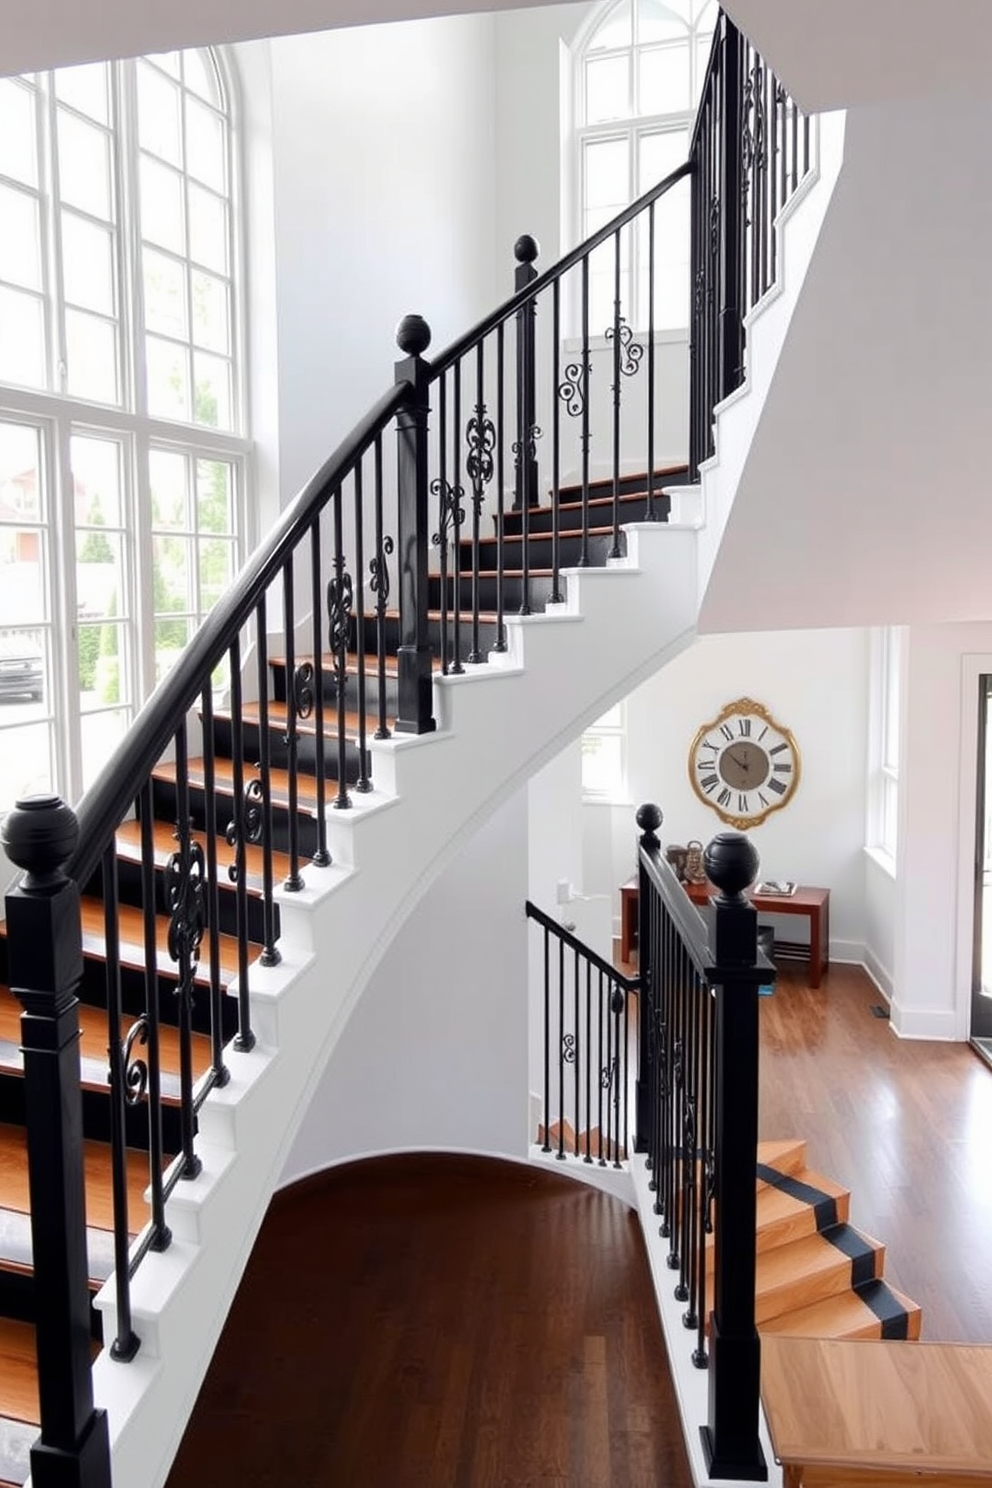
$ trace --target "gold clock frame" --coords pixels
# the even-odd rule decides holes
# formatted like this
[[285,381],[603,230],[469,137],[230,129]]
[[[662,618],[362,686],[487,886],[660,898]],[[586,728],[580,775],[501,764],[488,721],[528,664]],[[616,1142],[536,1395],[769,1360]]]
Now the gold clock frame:
[[[716,718],[703,724],[696,732],[689,747],[687,765],[690,783],[696,796],[726,824],[740,831],[745,831],[763,824],[771,814],[788,806],[796,794],[802,774],[802,763],[800,750],[793,733],[779,722],[764,705],[749,697],[742,697],[727,704]],[[727,812],[701,790],[694,769],[696,751],[705,736],[722,725],[729,717],[741,714],[753,716],[772,728],[788,742],[794,759],[794,774],[790,788],[782,799],[773,803],[756,815],[748,816]]]

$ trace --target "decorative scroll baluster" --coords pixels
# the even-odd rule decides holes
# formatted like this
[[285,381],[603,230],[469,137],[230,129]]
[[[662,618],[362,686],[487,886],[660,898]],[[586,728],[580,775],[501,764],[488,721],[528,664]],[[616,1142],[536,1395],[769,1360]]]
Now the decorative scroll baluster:
[[461,426],[461,397],[462,363],[460,358],[452,370],[453,388],[452,470],[453,486],[459,500],[452,506],[451,519],[453,528],[452,549],[452,664],[450,670],[455,676],[464,672],[461,651],[461,622],[462,600],[461,586],[462,566],[462,526],[465,516],[462,500],[464,489],[461,483],[461,451],[459,433]]
[[[273,814],[269,696],[267,609],[266,595],[262,593],[256,608],[257,681],[259,700],[259,733],[260,737],[259,762],[262,817],[263,822],[261,835],[263,892],[263,949],[259,959],[262,965],[270,967],[279,963],[281,955],[276,945],[273,850]],[[287,694],[290,685],[287,676]]]
[[150,1248],[163,1252],[171,1242],[171,1233],[165,1221],[164,1168],[164,1148],[162,1130],[159,979],[157,973],[157,933],[154,831],[154,803],[152,785],[148,780],[137,803],[140,822],[141,846],[141,884],[143,928],[146,1042],[147,1046],[149,1144],[149,1183],[152,1235]]
[[[330,865],[331,855],[327,846],[326,799],[326,774],[324,694],[323,642],[319,598],[323,591],[321,559],[320,517],[315,517],[310,527],[311,581],[312,606],[311,611],[313,661],[312,666],[312,687],[315,733],[315,771],[317,844],[312,859],[315,866],[321,867]],[[381,463],[381,441],[377,440],[377,447],[380,451]]]
[[563,939],[559,941],[558,988],[558,1097],[559,1128],[557,1160],[565,1161],[564,1141],[564,1092],[565,1066],[567,1061],[564,1029],[565,1023],[565,943]]
[[[298,688],[305,686],[297,672],[295,649],[295,608],[293,559],[289,558],[283,568],[283,617],[285,644],[286,727],[284,737],[287,753],[287,821],[289,857],[289,870],[282,887],[288,892],[299,892],[305,886],[300,870],[298,791],[299,728]],[[309,686],[312,687],[312,666],[309,670]]]
[[447,395],[448,381],[446,373],[440,378],[438,397],[438,428],[439,472],[430,487],[431,495],[438,499],[438,526],[432,537],[432,544],[439,548],[440,588],[440,645],[442,674],[447,676],[450,666],[448,635],[449,595],[448,572],[448,532],[451,518],[450,509],[451,488],[447,480]]
[[334,551],[333,564],[334,575],[327,585],[328,636],[334,669],[337,716],[338,789],[333,809],[349,809],[352,804],[347,788],[346,693],[348,677],[348,645],[351,633],[353,594],[353,581],[345,566],[342,527],[342,494],[340,486],[334,491],[333,502]]
[[[592,1163],[591,1152],[592,1095],[591,1089],[592,1071],[592,1060],[588,1056],[585,1061],[585,1155],[584,1162]],[[592,1051],[592,963],[586,962],[585,1010],[585,1038],[584,1042],[586,1051]],[[600,973],[599,986],[599,1005],[602,1006],[602,977]],[[602,1122],[599,1126],[600,1145],[602,1143]]]
[[[113,840],[104,853],[102,870],[105,952],[105,982],[108,1012],[108,1041],[110,1100],[112,1185],[114,1228],[115,1296],[117,1315],[116,1334],[110,1349],[111,1357],[121,1362],[132,1360],[140,1347],[140,1340],[132,1325],[130,1278],[128,1266],[129,1238],[125,1111],[128,1100],[128,1060],[122,1028],[116,844]],[[139,1073],[137,1077],[142,1089],[146,1082]]]
[[552,582],[551,603],[561,603],[563,599],[560,576],[561,557],[560,550],[561,433],[560,420],[561,388],[560,352],[561,342],[560,280],[556,279],[552,287],[553,388],[552,451],[552,530]]
[[578,1157],[581,1126],[580,1097],[580,1079],[581,1075],[579,1055],[580,1011],[580,983],[578,950],[573,947],[573,1026],[575,1030],[572,1047],[574,1106],[574,1128],[573,1133],[574,1153]]
[[[378,699],[378,723],[374,737],[381,740],[391,736],[387,724],[386,701],[386,613],[390,590],[390,576],[388,559],[394,552],[394,539],[383,531],[383,474],[381,437],[376,437],[374,449],[375,555],[370,561],[370,588],[376,599],[377,673]],[[441,627],[443,636],[444,624],[444,600],[442,592],[441,607]]]
[[170,917],[168,936],[168,954],[177,967],[176,995],[179,1012],[180,1090],[180,1120],[183,1178],[194,1179],[203,1165],[193,1149],[196,1125],[193,1094],[192,1045],[192,1021],[195,979],[207,917],[204,856],[202,846],[193,838],[189,809],[188,760],[185,721],[175,734],[175,753],[177,816],[175,835],[179,847],[168,859],[165,870],[165,898]]
[[493,650],[504,654],[507,649],[505,618],[504,564],[505,538],[505,477],[504,458],[505,402],[505,359],[504,326],[501,321],[496,331],[497,427],[499,432],[496,451],[497,511],[496,575],[497,635]]
[[611,387],[613,398],[612,442],[612,506],[613,540],[608,556],[615,559],[621,557],[620,526],[620,436],[622,389],[622,378],[636,375],[643,355],[643,347],[633,340],[633,334],[622,313],[621,284],[621,235],[619,231],[615,234],[614,305],[614,317],[612,325],[605,331],[605,339],[612,344],[613,380]]
[[551,1153],[550,1136],[550,1054],[551,1044],[550,1021],[550,931],[545,927],[543,937],[544,956],[543,960],[544,976],[544,1141],[542,1149],[545,1153]]
[[[246,844],[261,839],[263,822],[260,804],[257,819],[257,837],[251,838],[249,825],[244,777],[244,732],[242,710],[241,641],[236,637],[230,649],[233,777],[233,816],[226,830],[226,840],[235,850],[235,862],[228,867],[228,875],[235,888],[236,918],[238,953],[238,1032],[235,1039],[235,1048],[240,1052],[248,1052],[254,1047],[255,1037],[251,1027],[249,991],[249,928],[246,871]],[[260,800],[261,788],[257,781],[253,783]]]
[[364,517],[363,466],[360,460],[354,472],[355,569],[358,576],[356,600],[358,747],[358,771],[355,789],[361,793],[369,793],[372,789],[369,768],[370,763],[367,742],[366,706],[367,702],[364,592],[362,580],[364,573]]
[[480,523],[486,488],[492,480],[494,473],[495,426],[487,416],[487,408],[484,399],[484,344],[480,341],[477,350],[476,373],[476,401],[474,413],[466,427],[467,454],[466,475],[472,486],[472,643],[469,658],[469,663],[482,663],[485,659],[480,642]]
[[208,679],[201,696],[201,709],[204,757],[204,817],[206,852],[206,884],[209,951],[209,994],[211,1057],[210,1079],[203,1087],[201,1100],[212,1086],[225,1086],[231,1077],[225,1064],[223,1052],[222,1001],[220,959],[220,909],[218,876],[217,809],[213,699],[212,681]]

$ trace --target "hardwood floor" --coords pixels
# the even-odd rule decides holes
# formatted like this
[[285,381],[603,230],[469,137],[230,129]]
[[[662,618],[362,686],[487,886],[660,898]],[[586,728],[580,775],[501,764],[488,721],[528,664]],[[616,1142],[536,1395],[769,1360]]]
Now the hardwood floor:
[[170,1488],[207,1488],[221,1482],[256,1488],[289,1482],[323,1488],[665,1488],[688,1488],[691,1483],[643,1244],[636,1216],[617,1200],[552,1173],[496,1161],[433,1154],[378,1159],[338,1169],[273,1201],[169,1479]]
[[809,1163],[851,1189],[851,1222],[886,1244],[886,1279],[923,1306],[923,1340],[992,1344],[992,1071],[966,1045],[901,1040],[869,1010],[884,1000],[861,969],[833,964],[818,991],[806,987],[804,966],[780,966],[775,996],[761,999],[760,1136],[765,1139],[796,1135],[807,1139]]

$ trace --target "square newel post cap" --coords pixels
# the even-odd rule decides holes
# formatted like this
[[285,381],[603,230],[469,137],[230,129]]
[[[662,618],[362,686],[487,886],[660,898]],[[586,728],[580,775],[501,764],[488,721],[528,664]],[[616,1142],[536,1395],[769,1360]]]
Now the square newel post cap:
[[0,838],[9,859],[24,873],[18,885],[7,894],[5,906],[8,930],[8,970],[10,985],[22,1000],[64,995],[72,991],[82,974],[82,957],[78,885],[63,872],[78,846],[79,830],[75,813],[55,794],[41,794],[20,798],[3,821]]

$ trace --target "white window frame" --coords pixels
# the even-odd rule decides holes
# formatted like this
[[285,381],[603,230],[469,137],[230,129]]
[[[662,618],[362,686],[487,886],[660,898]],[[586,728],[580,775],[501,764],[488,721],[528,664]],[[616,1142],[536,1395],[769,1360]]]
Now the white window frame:
[[[621,701],[611,708],[582,733],[580,744],[583,759],[582,780],[582,799],[585,804],[623,804],[627,802],[627,722],[626,701]],[[587,753],[596,749],[600,742],[605,740],[616,740],[619,744],[619,768],[605,785],[598,789],[589,785],[585,775],[584,763]]]
[[[633,112],[629,116],[587,123],[586,67],[595,39],[612,12],[624,5],[627,0],[603,0],[577,34],[572,47],[572,105],[569,116],[572,122],[570,160],[572,219],[568,226],[573,243],[582,242],[591,230],[586,223],[586,152],[589,144],[620,140],[627,141],[627,180],[622,207],[637,198],[642,143],[651,136],[682,131],[690,138],[705,64],[699,57],[696,24],[705,15],[716,21],[717,10],[705,11],[709,0],[692,0],[692,22],[686,37],[690,75],[690,108],[648,114]],[[623,270],[629,287],[628,318],[634,330],[645,331],[649,318],[638,263],[640,233],[625,232]],[[635,110],[638,102],[638,61],[641,50],[650,50],[655,43],[639,41],[639,0],[630,0],[632,11],[632,44],[598,53],[604,60],[628,56],[630,94]],[[666,337],[688,331],[689,287],[686,275],[686,324],[656,326],[656,333]],[[573,326],[578,324],[577,308],[572,305]],[[590,326],[592,336],[606,327]]]
[[[124,538],[121,569],[130,619],[132,688],[126,711],[133,715],[155,687],[156,671],[149,450],[153,447],[177,449],[191,459],[229,463],[234,483],[232,513],[235,569],[241,565],[254,536],[249,522],[254,503],[252,446],[247,427],[245,276],[242,176],[237,80],[229,59],[219,49],[197,49],[217,76],[222,102],[213,109],[226,120],[227,250],[230,298],[231,430],[195,423],[194,386],[190,384],[190,421],[148,414],[146,397],[138,182],[137,59],[110,63],[114,263],[113,268],[117,328],[118,402],[96,402],[67,392],[65,365],[65,293],[61,275],[60,195],[54,130],[57,73],[33,74],[27,81],[40,92],[37,152],[42,223],[47,387],[39,388],[0,382],[0,419],[39,427],[49,494],[47,536],[48,625],[52,631],[51,673],[46,679],[44,719],[52,732],[52,787],[73,801],[83,789],[80,692],[78,684],[75,553],[70,444],[74,432],[120,442]],[[191,187],[184,168],[180,175],[184,203]]]
[[873,858],[891,874],[895,875],[898,849],[898,837],[901,721],[903,700],[903,631],[901,627],[885,627],[872,630],[870,660],[868,817],[866,827],[866,847]]

